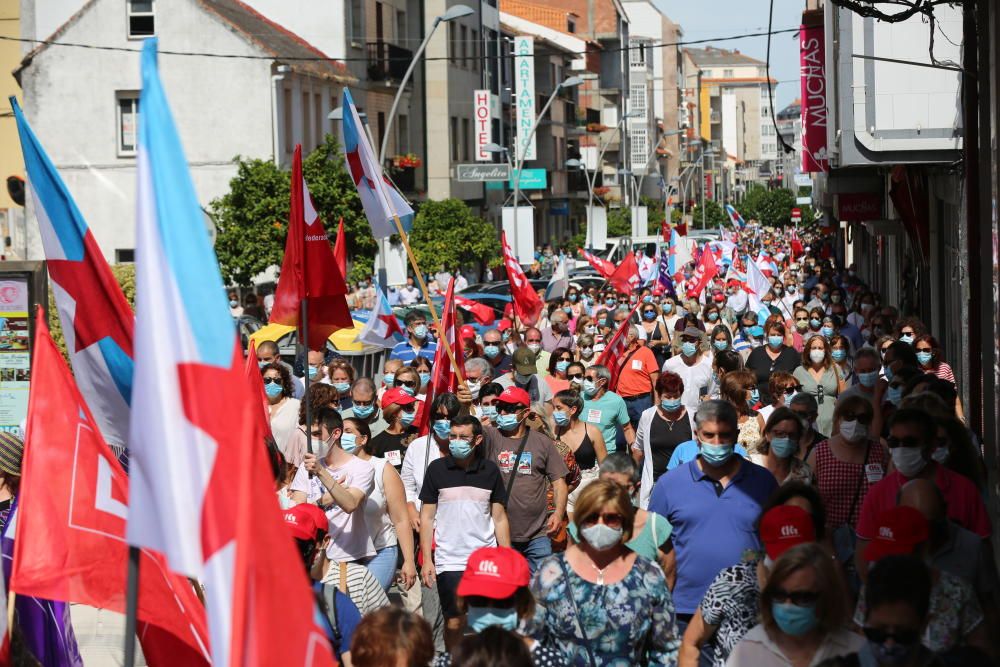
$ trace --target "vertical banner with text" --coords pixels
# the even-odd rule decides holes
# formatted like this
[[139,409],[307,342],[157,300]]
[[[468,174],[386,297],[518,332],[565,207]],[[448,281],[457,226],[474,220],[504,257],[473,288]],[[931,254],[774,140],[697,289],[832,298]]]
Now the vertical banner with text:
[[827,103],[827,90],[825,74],[825,51],[824,28],[821,22],[819,25],[802,25],[800,29],[800,71],[801,93],[802,145],[802,171],[807,172],[829,172],[829,163],[827,145],[828,108]]
[[492,153],[485,150],[485,146],[492,141],[491,95],[489,90],[473,90],[473,97],[475,152],[475,161],[492,161]]
[[517,153],[514,160],[536,160],[536,145],[534,136],[528,137],[535,119],[535,69],[533,36],[517,36],[514,40],[516,93]]

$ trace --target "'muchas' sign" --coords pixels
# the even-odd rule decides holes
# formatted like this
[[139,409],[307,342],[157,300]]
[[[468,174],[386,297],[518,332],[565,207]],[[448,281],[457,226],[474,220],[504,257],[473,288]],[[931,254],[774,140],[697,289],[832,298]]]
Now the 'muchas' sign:
[[829,172],[827,141],[828,109],[825,70],[825,47],[823,25],[811,26],[802,25],[800,29],[800,67],[802,134],[802,170],[806,172]]

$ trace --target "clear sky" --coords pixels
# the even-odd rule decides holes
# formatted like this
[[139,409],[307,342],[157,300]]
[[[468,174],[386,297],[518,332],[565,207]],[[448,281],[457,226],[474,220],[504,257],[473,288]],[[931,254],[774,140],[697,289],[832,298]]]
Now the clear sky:
[[[769,0],[652,0],[672,20],[681,25],[685,41],[706,39],[767,31]],[[772,36],[771,55],[771,76],[780,82],[776,88],[776,112],[799,96],[799,69],[798,38],[796,32]],[[805,0],[774,0],[773,30],[797,28],[801,21],[801,13],[805,5]],[[708,43],[721,48],[736,49],[761,61],[765,61],[767,42],[766,36]],[[707,44],[692,45],[702,47]]]

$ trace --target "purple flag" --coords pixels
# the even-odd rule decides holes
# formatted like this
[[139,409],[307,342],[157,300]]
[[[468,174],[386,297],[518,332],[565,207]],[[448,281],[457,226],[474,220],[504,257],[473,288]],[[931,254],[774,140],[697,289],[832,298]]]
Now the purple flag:
[[664,289],[665,293],[676,300],[677,299],[672,276],[669,270],[671,252],[661,252],[657,279],[659,283]]
[[[43,667],[83,667],[83,662],[71,624],[69,604],[18,595],[15,606],[15,622],[23,638],[25,647]],[[1,528],[0,548],[2,552],[4,580],[8,584],[12,564],[17,502],[15,498]]]

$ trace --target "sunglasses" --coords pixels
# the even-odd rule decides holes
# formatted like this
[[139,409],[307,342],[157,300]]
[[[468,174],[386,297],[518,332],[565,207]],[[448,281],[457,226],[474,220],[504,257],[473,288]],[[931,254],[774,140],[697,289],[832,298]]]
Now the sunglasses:
[[785,388],[783,392],[785,396],[792,396],[801,390],[801,388],[797,386],[791,386]]
[[904,438],[897,438],[893,436],[889,436],[886,441],[889,448],[908,447],[918,448],[923,446],[923,442],[921,438],[913,436],[911,436]]
[[810,591],[788,591],[781,589],[775,589],[772,595],[772,599],[776,602],[782,603],[791,602],[794,606],[805,607],[814,605],[818,600],[820,596],[820,592]]
[[561,356],[556,360],[559,361],[572,361],[572,356]]
[[583,374],[576,373],[578,374],[569,374],[567,375],[568,379],[573,380],[579,380],[584,378]]
[[281,384],[281,378],[267,377],[263,377],[263,385],[274,384]]
[[896,629],[891,631],[878,628],[864,627],[863,630],[864,635],[872,642],[881,644],[892,638],[895,644],[906,645],[912,645],[917,643],[921,639],[921,634],[919,630],[910,630]]
[[621,528],[624,522],[624,518],[621,514],[612,512],[603,513],[589,517],[581,522],[581,525],[585,527],[595,525],[600,521],[610,528],[614,529]]
[[414,388],[417,386],[417,382],[412,380],[406,381],[408,380],[397,380],[394,384],[395,387],[404,386]]
[[857,413],[855,414],[846,414],[843,416],[843,420],[848,421],[857,421],[862,424],[867,425],[871,422],[872,416],[865,414]]
[[931,347],[918,347],[917,346],[916,351],[921,352],[931,352],[933,351]]
[[517,412],[525,407],[518,404],[512,404],[500,402],[493,402],[499,413],[504,414],[511,414]]

